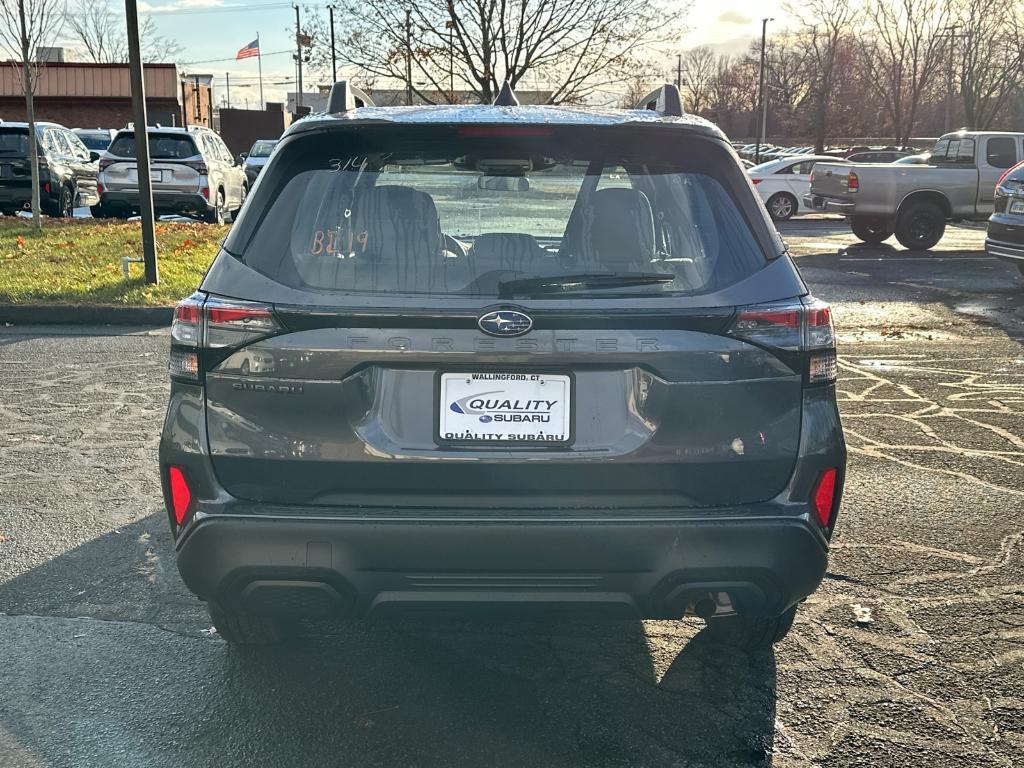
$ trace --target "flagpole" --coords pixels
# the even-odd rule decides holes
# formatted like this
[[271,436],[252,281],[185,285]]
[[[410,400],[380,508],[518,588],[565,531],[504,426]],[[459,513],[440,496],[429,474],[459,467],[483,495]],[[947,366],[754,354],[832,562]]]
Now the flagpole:
[[259,33],[257,33],[257,47],[258,55],[257,53],[259,71],[260,103],[260,110],[265,110],[265,104],[263,94],[263,89],[262,66],[261,60],[262,56],[262,51],[259,38]]

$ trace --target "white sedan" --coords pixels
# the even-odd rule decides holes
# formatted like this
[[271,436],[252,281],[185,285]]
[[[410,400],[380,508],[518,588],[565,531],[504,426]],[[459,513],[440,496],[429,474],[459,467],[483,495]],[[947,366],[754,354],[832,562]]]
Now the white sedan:
[[801,155],[781,158],[760,164],[748,170],[748,174],[773,220],[778,221],[787,220],[797,213],[807,212],[802,203],[802,198],[809,190],[810,174],[814,165],[819,162],[842,163],[849,162],[836,157],[812,155]]

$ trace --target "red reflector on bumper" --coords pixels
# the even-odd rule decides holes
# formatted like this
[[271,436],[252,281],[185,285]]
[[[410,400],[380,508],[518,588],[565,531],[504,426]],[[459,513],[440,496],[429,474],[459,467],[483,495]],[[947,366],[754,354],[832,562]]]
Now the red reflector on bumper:
[[827,527],[831,522],[837,474],[836,468],[830,468],[823,472],[814,488],[812,495],[812,500],[815,512],[819,522],[823,527]]
[[192,495],[181,469],[175,466],[170,466],[168,473],[172,507],[176,523],[181,526],[189,515],[192,499]]

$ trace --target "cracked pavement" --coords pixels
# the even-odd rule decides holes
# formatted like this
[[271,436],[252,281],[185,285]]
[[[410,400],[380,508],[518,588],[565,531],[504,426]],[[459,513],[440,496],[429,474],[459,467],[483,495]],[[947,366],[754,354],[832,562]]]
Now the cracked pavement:
[[954,227],[932,255],[854,245],[842,222],[820,217],[790,222],[780,227],[815,294],[833,303],[841,342],[839,396],[850,453],[847,485],[826,581],[801,608],[792,634],[772,654],[731,654],[708,643],[698,621],[617,623],[433,621],[314,627],[302,642],[271,650],[237,653],[212,634],[203,608],[181,585],[159,496],[155,449],[166,396],[165,329],[0,328],[0,766],[329,766],[670,766],[1013,766],[1024,749],[1024,275],[978,251],[984,230]]

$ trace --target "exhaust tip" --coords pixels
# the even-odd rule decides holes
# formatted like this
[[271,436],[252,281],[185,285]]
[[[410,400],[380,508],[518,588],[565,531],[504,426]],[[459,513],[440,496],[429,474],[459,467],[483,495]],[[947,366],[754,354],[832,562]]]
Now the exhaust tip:
[[714,616],[717,610],[717,604],[710,596],[696,600],[693,604],[692,612],[699,618],[706,620]]

